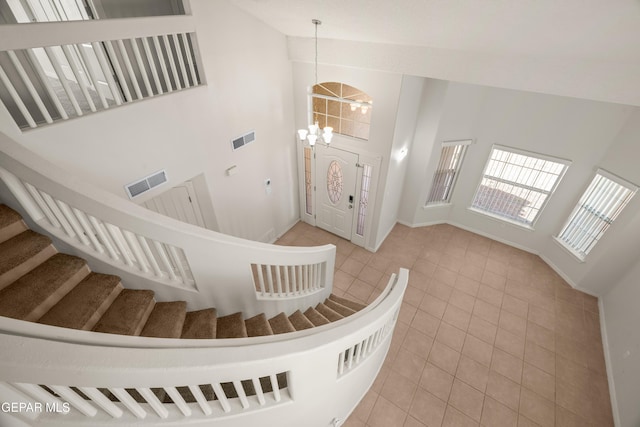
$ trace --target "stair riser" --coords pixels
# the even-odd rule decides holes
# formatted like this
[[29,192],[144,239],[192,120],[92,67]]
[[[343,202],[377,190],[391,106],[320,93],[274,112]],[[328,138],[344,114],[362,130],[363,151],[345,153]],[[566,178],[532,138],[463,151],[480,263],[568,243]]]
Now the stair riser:
[[89,331],[93,329],[99,320],[101,318],[121,292],[123,288],[120,283],[112,292],[103,302],[100,306],[81,328],[82,330]]
[[19,221],[11,224],[0,229],[0,243],[4,242],[16,236],[24,231],[28,229],[24,221]]
[[147,307],[146,311],[144,313],[141,318],[141,319],[132,335],[139,336],[143,329],[145,324],[147,321],[150,315],[153,310],[155,304],[155,300],[151,300]]
[[35,322],[40,318],[57,303],[81,281],[90,273],[90,269],[85,265],[80,269],[52,294],[48,296],[45,300],[32,311],[23,320]]
[[0,276],[0,289],[4,288],[35,268],[57,253],[57,251],[51,244],[44,249],[13,269],[6,272]]

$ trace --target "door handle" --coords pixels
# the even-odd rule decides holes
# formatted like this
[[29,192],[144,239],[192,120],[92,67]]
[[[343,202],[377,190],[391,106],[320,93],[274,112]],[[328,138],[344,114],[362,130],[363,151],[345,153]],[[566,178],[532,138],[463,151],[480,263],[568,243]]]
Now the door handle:
[[348,208],[351,209],[353,208],[354,196],[352,195],[350,195],[348,200],[349,202]]

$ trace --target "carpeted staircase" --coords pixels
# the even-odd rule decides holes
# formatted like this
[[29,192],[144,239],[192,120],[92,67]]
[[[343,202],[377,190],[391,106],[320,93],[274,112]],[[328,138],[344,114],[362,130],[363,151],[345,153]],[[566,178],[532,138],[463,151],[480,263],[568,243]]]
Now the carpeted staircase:
[[0,205],[0,316],[68,328],[116,334],[152,337],[201,339],[254,337],[299,331],[339,320],[365,307],[361,304],[333,295],[315,307],[307,309],[304,313],[299,310],[289,316],[282,313],[269,319],[262,313],[245,320],[241,312],[218,318],[215,308],[187,312],[185,301],[155,302],[153,291],[124,289],[119,277],[92,272],[82,258],[58,253],[48,237],[29,230],[18,213],[4,205]]

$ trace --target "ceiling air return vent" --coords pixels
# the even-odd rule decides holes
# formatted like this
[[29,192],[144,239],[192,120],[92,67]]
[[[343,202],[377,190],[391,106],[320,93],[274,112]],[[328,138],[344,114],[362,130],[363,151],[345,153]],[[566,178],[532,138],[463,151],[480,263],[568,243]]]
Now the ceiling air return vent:
[[255,140],[255,131],[252,131],[236,138],[231,141],[232,147],[234,151],[246,145],[247,145]]
[[165,170],[162,170],[135,182],[126,185],[125,189],[130,199],[132,199],[168,181],[167,175]]

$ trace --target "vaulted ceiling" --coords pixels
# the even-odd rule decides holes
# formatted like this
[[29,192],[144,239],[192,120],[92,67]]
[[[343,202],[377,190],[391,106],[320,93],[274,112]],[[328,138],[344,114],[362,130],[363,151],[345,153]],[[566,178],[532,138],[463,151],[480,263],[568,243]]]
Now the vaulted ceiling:
[[[596,73],[599,79],[626,79],[619,84],[637,83],[633,76],[640,74],[640,0],[394,0],[231,0],[234,4],[293,39],[313,37],[314,29],[310,19],[317,18],[323,22],[319,30],[319,38],[372,44],[400,45],[404,48],[423,48],[432,51],[485,56],[550,63],[571,65],[566,72],[573,73],[588,66],[584,73]],[[640,98],[619,96],[612,92],[612,96],[592,96],[609,100],[640,105]],[[627,90],[637,92],[640,88],[635,85]],[[623,86],[615,88],[618,92],[625,91]],[[601,82],[608,86],[612,82]]]

